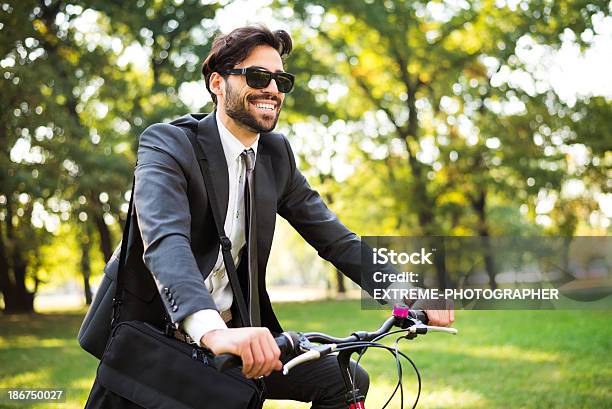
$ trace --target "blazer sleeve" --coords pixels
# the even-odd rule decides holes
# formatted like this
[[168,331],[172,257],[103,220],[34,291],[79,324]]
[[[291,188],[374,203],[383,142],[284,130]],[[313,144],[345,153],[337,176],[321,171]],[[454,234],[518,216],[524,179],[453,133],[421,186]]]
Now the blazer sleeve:
[[320,256],[331,263],[353,281],[370,294],[374,293],[372,288],[381,287],[373,282],[372,277],[375,271],[384,271],[395,272],[391,266],[377,266],[370,262],[371,257],[366,257],[362,264],[362,240],[354,233],[350,231],[326,205],[318,193],[313,190],[296,166],[294,155],[288,142],[285,137],[284,139],[289,159],[291,173],[287,184],[278,206],[278,213],[290,223],[310,245],[314,247]]
[[144,263],[154,276],[162,300],[173,322],[178,322],[197,311],[205,309],[217,309],[212,297],[205,284],[194,257],[190,243],[191,216],[188,195],[188,177],[190,169],[194,169],[195,155],[187,137],[181,129],[169,124],[155,124],[146,129],[140,137],[135,175],[136,179],[134,197],[135,207],[144,247]]

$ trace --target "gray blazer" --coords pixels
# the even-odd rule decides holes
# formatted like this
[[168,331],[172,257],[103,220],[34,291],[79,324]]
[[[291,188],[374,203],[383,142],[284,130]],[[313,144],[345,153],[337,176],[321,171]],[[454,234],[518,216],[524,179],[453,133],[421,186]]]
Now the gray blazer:
[[[208,114],[188,114],[170,123],[161,123],[150,126],[140,136],[136,169],[134,199],[136,216],[134,234],[130,235],[125,288],[135,300],[146,303],[127,314],[128,318],[155,321],[151,316],[167,312],[172,322],[179,322],[200,309],[217,309],[204,281],[214,267],[219,251],[219,243],[200,169],[186,132],[194,132],[206,155],[220,206],[220,214],[226,215],[229,187],[227,167],[214,113]],[[265,284],[266,269],[272,242],[277,214],[286,219],[317,252],[323,258],[331,262],[354,282],[369,290],[371,283],[361,283],[362,268],[366,277],[382,266],[361,265],[361,240],[344,226],[326,206],[317,192],[310,187],[305,178],[296,167],[295,159],[289,143],[284,135],[277,133],[262,133],[259,140],[255,170],[255,182],[260,308],[262,325],[278,332],[282,331],[271,305]],[[107,285],[112,286],[117,268],[119,253],[117,249],[105,269]],[[248,277],[244,266],[238,266],[243,292],[247,287]],[[101,323],[108,325],[104,316]],[[127,316],[122,311],[122,321]]]

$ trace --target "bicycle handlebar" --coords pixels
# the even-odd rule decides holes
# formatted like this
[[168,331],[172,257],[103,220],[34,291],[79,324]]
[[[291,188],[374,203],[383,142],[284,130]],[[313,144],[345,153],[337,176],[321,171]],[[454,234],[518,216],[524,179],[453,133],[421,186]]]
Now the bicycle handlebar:
[[[307,333],[285,332],[274,338],[281,352],[280,362],[291,361],[291,367],[308,360],[318,359],[321,355],[330,353],[336,346],[352,342],[371,341],[388,332],[393,326],[397,326],[413,334],[424,334],[430,331],[446,332],[456,334],[457,330],[446,328],[423,325],[429,322],[426,313],[420,310],[412,310],[402,304],[394,306],[392,316],[387,319],[378,330],[371,332],[359,331],[346,338],[337,338],[323,333],[313,332]],[[221,372],[242,366],[241,358],[235,354],[223,353],[214,357],[215,367]],[[323,345],[315,346],[310,343],[317,343]],[[284,368],[284,374],[291,368]],[[415,326],[418,322],[419,326]]]
[[[281,352],[280,360],[285,361],[291,359],[295,354],[298,343],[298,334],[291,332],[284,332],[279,336],[274,338]],[[230,369],[242,366],[242,361],[240,356],[228,353],[222,353],[214,357],[214,364],[218,371],[224,372]]]

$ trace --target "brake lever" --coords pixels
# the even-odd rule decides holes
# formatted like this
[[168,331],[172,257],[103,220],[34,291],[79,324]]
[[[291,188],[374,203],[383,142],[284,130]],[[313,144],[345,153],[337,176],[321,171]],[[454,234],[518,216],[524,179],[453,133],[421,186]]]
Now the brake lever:
[[407,331],[412,334],[425,334],[428,332],[440,332],[447,333],[453,335],[457,335],[459,331],[455,328],[449,327],[431,326],[423,324],[419,322],[419,323],[411,326],[407,328]]
[[[332,352],[334,352],[336,348],[336,344],[316,345],[309,343],[308,350],[292,359],[283,365],[283,375],[287,375],[291,369],[298,365],[308,361],[316,360],[323,356],[327,355]],[[302,342],[300,342],[300,348],[302,348]]]

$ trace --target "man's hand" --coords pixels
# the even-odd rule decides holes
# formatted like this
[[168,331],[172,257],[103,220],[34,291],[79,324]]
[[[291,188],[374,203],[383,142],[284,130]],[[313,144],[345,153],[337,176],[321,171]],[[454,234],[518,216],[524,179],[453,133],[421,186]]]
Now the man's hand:
[[453,308],[448,310],[427,310],[425,311],[428,317],[428,325],[437,326],[447,327],[453,324],[454,320],[454,312]]
[[243,374],[248,378],[253,378],[270,375],[272,371],[282,369],[282,364],[279,359],[281,352],[270,332],[267,328],[262,328],[246,327],[244,328],[236,328],[213,330],[203,335],[200,341],[201,345],[210,349],[214,354],[231,353],[241,357],[243,364]]

